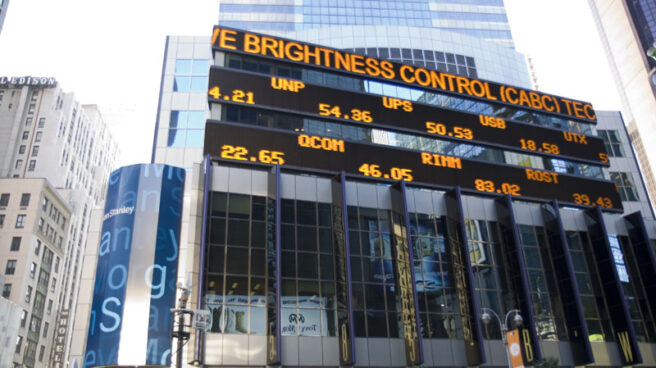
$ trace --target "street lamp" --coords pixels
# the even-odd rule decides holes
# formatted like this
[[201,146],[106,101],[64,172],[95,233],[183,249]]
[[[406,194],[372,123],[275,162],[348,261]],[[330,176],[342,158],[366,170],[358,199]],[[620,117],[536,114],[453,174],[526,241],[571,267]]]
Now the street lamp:
[[508,363],[508,367],[511,367],[511,362],[509,354],[507,337],[506,333],[508,330],[508,318],[514,313],[514,317],[512,320],[515,326],[519,327],[523,323],[523,319],[518,309],[514,309],[510,310],[506,313],[505,317],[502,321],[498,314],[492,309],[483,307],[481,310],[482,312],[481,319],[485,325],[489,324],[491,320],[491,316],[494,316],[498,323],[501,330],[503,344],[505,348]]

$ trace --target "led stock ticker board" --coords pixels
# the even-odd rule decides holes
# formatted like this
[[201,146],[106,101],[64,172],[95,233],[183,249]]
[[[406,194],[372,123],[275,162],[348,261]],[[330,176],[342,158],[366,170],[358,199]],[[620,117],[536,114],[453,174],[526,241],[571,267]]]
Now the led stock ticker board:
[[212,101],[222,103],[237,103],[313,115],[314,117],[333,119],[345,123],[404,132],[442,139],[465,141],[519,151],[588,162],[599,165],[608,165],[608,158],[602,139],[576,133],[546,128],[526,123],[520,123],[481,114],[474,114],[422,104],[402,99],[348,91],[308,84],[301,81],[271,76],[266,76],[229,69],[212,67],[210,71],[208,98]]
[[223,122],[207,121],[205,133],[204,153],[216,158],[235,162],[277,164],[302,170],[306,169],[333,172],[344,170],[347,174],[361,175],[379,180],[398,180],[446,189],[459,185],[465,192],[494,195],[508,194],[514,197],[529,200],[547,201],[556,199],[564,205],[587,206],[601,205],[605,210],[622,211],[622,205],[615,185],[611,182],[533,169],[497,164],[438,154],[362,143],[355,143],[337,139]]
[[542,112],[566,118],[595,123],[596,115],[591,104],[589,103],[483,80],[450,74],[420,67],[383,60],[326,47],[245,31],[215,26],[212,37],[213,50],[237,53],[281,61],[369,78],[398,83],[473,99]]

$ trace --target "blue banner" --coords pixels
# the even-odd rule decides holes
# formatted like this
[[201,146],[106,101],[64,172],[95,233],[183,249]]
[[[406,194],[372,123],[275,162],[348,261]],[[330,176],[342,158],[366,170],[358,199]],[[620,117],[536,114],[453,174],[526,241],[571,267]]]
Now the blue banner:
[[185,171],[179,168],[159,164],[125,166],[110,175],[98,253],[96,276],[84,363],[84,367],[112,365],[170,365],[171,345],[170,333],[171,327],[170,309],[175,306],[175,289]]

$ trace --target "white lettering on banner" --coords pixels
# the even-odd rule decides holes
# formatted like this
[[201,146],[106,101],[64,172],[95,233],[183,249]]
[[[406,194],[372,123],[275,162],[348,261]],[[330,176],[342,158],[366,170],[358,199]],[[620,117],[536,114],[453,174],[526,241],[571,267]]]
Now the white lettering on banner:
[[123,206],[123,207],[112,209],[107,213],[104,215],[103,220],[104,221],[117,215],[126,214],[131,215],[134,211],[134,206],[129,207],[125,206]]
[[0,85],[21,86],[29,86],[50,87],[54,87],[57,83],[55,78],[49,77],[33,77],[29,76],[19,77],[14,77],[0,76]]

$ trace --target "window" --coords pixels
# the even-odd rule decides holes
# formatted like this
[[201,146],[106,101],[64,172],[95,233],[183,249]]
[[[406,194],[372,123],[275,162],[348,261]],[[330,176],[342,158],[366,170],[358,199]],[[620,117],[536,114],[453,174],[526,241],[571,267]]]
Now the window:
[[39,362],[43,362],[44,354],[45,350],[45,346],[41,344],[39,352],[38,359]]
[[49,201],[48,199],[44,197],[42,200],[42,210],[45,211],[46,211]]
[[53,300],[50,299],[48,302],[47,309],[46,311],[49,316],[52,312]]
[[49,322],[46,322],[45,321],[43,330],[42,335],[43,338],[47,338],[49,327]]
[[52,280],[51,287],[51,291],[54,292],[56,288],[57,280],[57,279],[53,277]]
[[35,142],[40,142],[42,137],[42,132],[38,131],[40,132],[37,132],[35,138]]
[[610,172],[610,177],[612,181],[616,184],[622,201],[635,201],[639,200],[636,188],[630,173],[622,172]]
[[46,118],[43,117],[39,118],[38,124],[38,128],[43,128],[45,124],[45,119]]
[[0,207],[4,207],[8,206],[10,195],[9,193],[2,193],[0,196]]
[[624,157],[624,153],[622,147],[621,141],[619,139],[618,134],[616,130],[598,130],[598,134],[600,138],[604,141],[605,147],[607,152],[610,157]]
[[30,160],[29,162],[28,171],[34,171],[36,163],[36,160]]
[[26,120],[25,124],[26,126],[30,126],[33,120],[33,118],[31,117],[27,117]]
[[24,145],[20,145],[19,150],[18,154],[19,153],[20,154],[24,154],[26,150],[26,146]]
[[22,214],[18,214],[20,215],[17,215],[16,223],[15,227],[18,228],[24,228],[25,223],[25,219],[26,215]]
[[5,216],[3,213],[1,216],[0,214],[0,228],[3,228],[4,224]]
[[41,245],[41,241],[38,239],[37,238],[36,243],[35,252],[33,253],[38,256],[40,251]]
[[15,351],[16,354],[20,354],[20,350],[21,351],[23,337],[21,336],[17,336],[16,342]]
[[7,300],[10,296],[11,292],[12,284],[4,284],[3,287],[2,293],[2,297],[7,298]]
[[43,218],[39,218],[38,223],[38,228],[42,233],[43,231],[44,220]]
[[31,197],[30,193],[23,193],[21,197],[20,206],[22,207],[26,207],[29,205],[30,197]]
[[20,327],[23,328],[26,326],[27,314],[29,313],[25,310],[23,310],[21,316],[20,323]]
[[33,146],[33,147],[31,156],[34,157],[38,156],[39,149],[39,145],[37,145]]
[[28,110],[28,114],[33,114],[36,106],[37,105],[33,103],[29,105]]
[[25,299],[24,299],[26,303],[29,303],[31,301],[32,291],[33,290],[32,286],[27,286],[27,288],[25,294]]
[[36,272],[37,266],[38,265],[34,262],[33,261],[30,267],[30,278],[34,279]]
[[[54,268],[55,272],[56,273],[57,273],[59,269],[60,260],[61,259],[57,256],[55,260]],[[61,240],[61,237],[60,238]]]
[[23,160],[22,160],[18,159],[20,160],[16,160],[15,167],[15,169],[21,169],[23,164]]
[[6,275],[13,275],[15,271],[17,261],[15,260],[8,260],[6,265],[5,274]]
[[11,242],[10,251],[17,251],[20,249],[21,237],[13,237]]
[[24,131],[22,135],[22,140],[27,140],[29,137],[29,131]]

